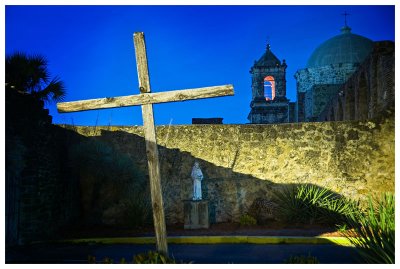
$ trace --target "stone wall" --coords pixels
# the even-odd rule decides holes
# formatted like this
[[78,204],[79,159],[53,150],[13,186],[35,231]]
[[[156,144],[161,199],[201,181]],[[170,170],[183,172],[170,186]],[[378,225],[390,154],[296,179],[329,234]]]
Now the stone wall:
[[[259,101],[252,107],[251,111],[248,116],[250,123],[255,124],[270,124],[285,123],[289,122],[289,101],[285,98],[281,99],[277,98],[273,100],[266,101],[264,97],[264,99]],[[251,102],[254,103],[256,102]]]
[[307,91],[305,94],[305,118],[309,121],[315,121],[318,117],[322,111],[333,97],[337,95],[340,85],[328,84],[320,84],[318,85],[314,85],[311,90]]
[[335,95],[330,100],[318,117],[318,121],[362,120],[369,119],[387,114],[387,110],[394,111],[395,93],[395,73],[394,42],[389,41],[375,42],[373,52],[367,57],[354,74],[340,87]]
[[74,222],[79,214],[79,183],[71,178],[67,160],[68,145],[77,139],[78,135],[74,132],[66,130],[51,124],[51,118],[48,114],[48,110],[43,109],[43,102],[36,99],[29,95],[19,93],[13,90],[6,90],[6,152],[5,156],[6,162],[5,180],[6,190],[6,242],[7,246],[54,238],[60,230]]
[[[328,189],[353,199],[364,199],[369,194],[374,195],[387,191],[394,191],[394,117],[377,122],[338,122],[304,123],[273,125],[201,125],[157,126],[157,136],[160,152],[161,172],[167,223],[183,223],[183,200],[190,199],[192,187],[190,175],[194,160],[198,160],[205,177],[203,183],[203,198],[210,200],[210,222],[238,221],[239,217],[247,211],[252,202],[257,198],[270,198],[276,189],[295,184],[314,184]],[[86,136],[94,136],[112,145],[119,151],[129,154],[143,171],[147,174],[147,165],[142,127],[91,127],[75,126],[74,129],[80,134]]]
[[[357,70],[359,64],[332,64],[328,66],[301,69],[297,71],[295,75],[297,88],[298,106],[298,122],[307,121],[314,121],[316,116],[318,116],[317,111],[320,112],[324,109],[332,97],[332,93],[330,91],[325,93],[321,91],[317,93],[313,92],[315,88],[321,85],[340,85],[346,82],[349,76]],[[319,102],[313,102],[315,95],[319,96]],[[322,105],[317,107],[318,103]],[[304,95],[300,93],[305,93]]]
[[301,69],[296,72],[295,76],[297,84],[297,92],[305,92],[310,90],[314,85],[323,84],[343,84],[347,80],[350,75],[356,71],[360,64],[348,64],[344,63],[342,64],[332,64],[327,66],[307,68]]

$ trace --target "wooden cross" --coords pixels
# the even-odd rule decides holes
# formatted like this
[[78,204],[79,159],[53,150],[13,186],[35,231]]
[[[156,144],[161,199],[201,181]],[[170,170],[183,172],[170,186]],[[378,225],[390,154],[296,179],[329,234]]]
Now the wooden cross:
[[190,100],[197,99],[234,95],[233,86],[227,85],[192,89],[169,91],[165,92],[151,93],[144,34],[143,32],[134,32],[134,42],[140,94],[135,95],[95,99],[80,101],[57,103],[57,110],[61,113],[100,109],[141,105],[144,129],[144,135],[146,143],[146,149],[148,164],[153,215],[155,230],[157,250],[163,254],[168,255],[167,238],[160,178],[159,161],[152,104],[158,103]]

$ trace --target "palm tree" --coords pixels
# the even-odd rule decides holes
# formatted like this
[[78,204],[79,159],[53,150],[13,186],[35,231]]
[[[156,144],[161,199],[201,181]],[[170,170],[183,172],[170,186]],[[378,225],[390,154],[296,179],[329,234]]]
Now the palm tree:
[[22,93],[30,94],[36,98],[48,102],[52,101],[57,102],[62,101],[66,95],[66,90],[63,82],[57,76],[50,80],[50,75],[47,67],[48,63],[45,57],[40,55],[35,55],[29,56],[24,53],[18,52],[6,57],[5,66],[5,73],[6,89],[12,89]]

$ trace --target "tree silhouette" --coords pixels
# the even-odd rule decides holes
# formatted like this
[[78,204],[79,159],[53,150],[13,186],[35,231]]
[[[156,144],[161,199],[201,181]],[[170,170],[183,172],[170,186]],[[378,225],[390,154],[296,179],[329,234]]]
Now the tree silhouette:
[[48,63],[45,57],[41,55],[35,55],[29,56],[24,53],[18,52],[6,57],[5,66],[5,73],[6,89],[11,89],[23,93],[30,94],[36,98],[48,102],[58,102],[63,100],[66,95],[66,90],[63,82],[57,76],[51,79],[48,68]]

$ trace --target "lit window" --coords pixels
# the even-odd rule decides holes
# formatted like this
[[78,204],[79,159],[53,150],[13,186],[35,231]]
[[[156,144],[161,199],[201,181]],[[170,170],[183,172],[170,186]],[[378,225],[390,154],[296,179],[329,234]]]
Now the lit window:
[[264,78],[264,95],[267,101],[274,100],[275,96],[275,81],[273,77],[272,76],[268,76]]

